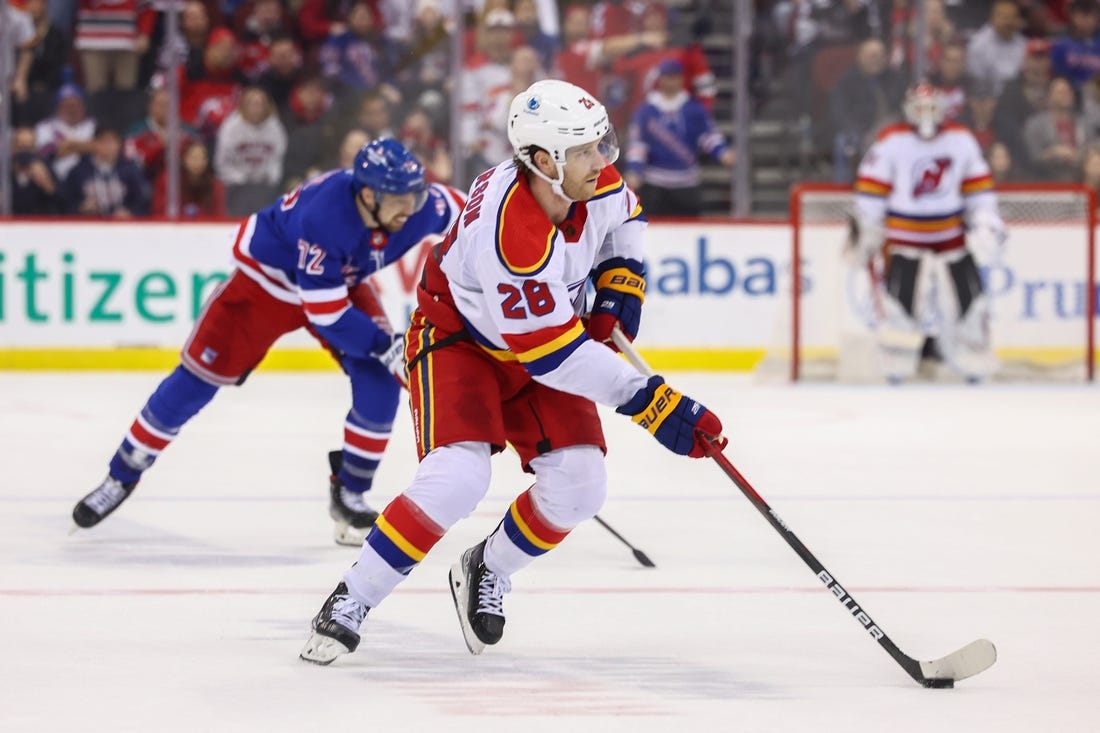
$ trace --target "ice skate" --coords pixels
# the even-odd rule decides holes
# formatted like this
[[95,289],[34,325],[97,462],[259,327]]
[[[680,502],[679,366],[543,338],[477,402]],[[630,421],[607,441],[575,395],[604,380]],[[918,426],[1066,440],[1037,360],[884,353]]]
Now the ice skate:
[[332,471],[330,477],[330,515],[334,521],[334,539],[337,544],[352,546],[361,546],[378,516],[365,502],[363,493],[350,491],[338,477],[342,462],[342,451],[330,451],[329,461]]
[[330,665],[338,656],[354,652],[360,643],[359,629],[370,608],[350,596],[345,583],[341,581],[330,595],[312,622],[312,633],[307,643],[300,653],[301,660],[320,665]]
[[494,573],[485,566],[483,556],[486,542],[484,541],[465,552],[459,562],[453,565],[449,574],[450,585],[461,628],[470,653],[477,655],[483,651],[486,645],[496,644],[502,638],[505,619],[502,605],[503,595],[511,590],[510,580]]
[[74,507],[72,514],[73,519],[77,526],[83,528],[89,528],[96,525],[120,506],[136,487],[137,482],[124,483],[112,477],[108,476],[99,486],[80,500]]

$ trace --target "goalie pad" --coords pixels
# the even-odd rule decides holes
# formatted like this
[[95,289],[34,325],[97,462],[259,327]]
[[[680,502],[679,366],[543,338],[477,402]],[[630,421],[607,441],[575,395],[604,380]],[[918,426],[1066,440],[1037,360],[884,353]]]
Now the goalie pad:
[[881,357],[883,370],[889,381],[898,381],[912,378],[916,373],[921,350],[924,340],[924,335],[919,326],[903,304],[889,292],[883,292],[881,299],[881,319],[876,326],[875,333]]

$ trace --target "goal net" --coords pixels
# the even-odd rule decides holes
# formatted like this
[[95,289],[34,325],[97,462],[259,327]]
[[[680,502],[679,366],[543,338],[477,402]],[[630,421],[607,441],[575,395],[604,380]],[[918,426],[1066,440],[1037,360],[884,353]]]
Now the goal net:
[[[1095,217],[1096,195],[1088,188],[1073,184],[1021,184],[998,187],[1000,210],[1009,234],[1001,261],[981,270],[992,305],[991,335],[1001,364],[994,380],[1091,380],[1095,355],[1093,330],[1096,307]],[[879,381],[878,351],[872,326],[875,304],[874,267],[859,267],[846,252],[848,233],[847,216],[853,207],[851,188],[830,184],[805,184],[794,187],[791,196],[791,265],[789,282],[777,313],[774,336],[756,373],[764,377],[798,380]],[[924,373],[925,378],[951,379],[943,367]]]

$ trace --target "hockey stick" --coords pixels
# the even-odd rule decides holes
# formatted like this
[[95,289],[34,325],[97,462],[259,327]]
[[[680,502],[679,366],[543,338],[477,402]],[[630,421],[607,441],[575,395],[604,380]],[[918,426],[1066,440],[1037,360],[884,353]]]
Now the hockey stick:
[[596,515],[592,518],[601,526],[630,549],[638,562],[645,567],[655,567],[655,563],[641,550],[635,547],[598,515]]
[[[744,495],[845,608],[879,644],[913,679],[928,688],[952,688],[955,682],[975,675],[990,667],[996,660],[996,649],[989,640],[979,639],[941,658],[930,661],[918,661],[903,653],[868,614],[786,525],[712,441],[708,440],[706,444],[707,455],[716,462]],[[637,370],[648,376],[654,375],[652,371],[621,331],[616,328],[611,332],[615,344]]]

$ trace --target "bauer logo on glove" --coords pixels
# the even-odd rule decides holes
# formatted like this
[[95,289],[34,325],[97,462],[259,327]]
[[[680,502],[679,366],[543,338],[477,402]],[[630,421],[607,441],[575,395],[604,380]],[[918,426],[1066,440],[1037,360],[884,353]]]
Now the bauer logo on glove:
[[698,458],[708,454],[708,444],[720,451],[726,444],[726,439],[721,438],[722,424],[717,416],[700,403],[682,394],[664,382],[662,377],[655,375],[629,401],[616,409],[618,413],[632,416],[633,421],[645,428],[664,446],[675,453]]

